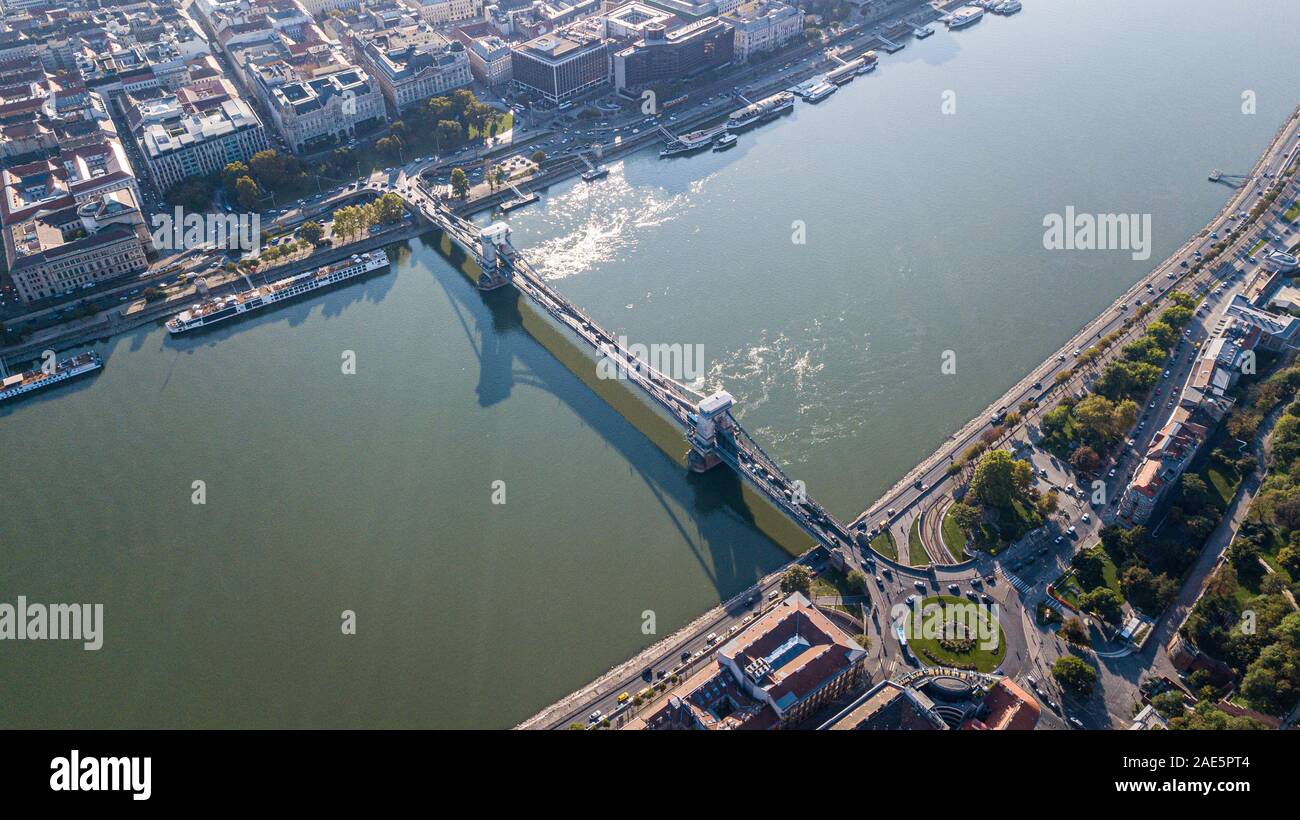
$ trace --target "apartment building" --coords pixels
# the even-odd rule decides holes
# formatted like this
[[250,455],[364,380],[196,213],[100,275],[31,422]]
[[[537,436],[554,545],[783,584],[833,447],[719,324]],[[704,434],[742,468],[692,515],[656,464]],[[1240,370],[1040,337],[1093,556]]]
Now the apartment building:
[[803,37],[804,26],[802,10],[787,3],[763,1],[742,4],[720,15],[721,19],[730,25],[734,32],[734,60],[738,63],[748,62],[754,55],[779,49]]
[[235,93],[213,104],[195,104],[192,94],[182,94],[142,104],[139,109],[138,142],[150,174],[159,190],[165,191],[186,179],[219,171],[232,162],[249,160],[254,154],[269,147],[263,125],[250,105]]
[[406,5],[425,22],[434,25],[441,25],[465,20],[482,19],[484,15],[484,0],[405,0]]
[[444,95],[455,89],[469,85],[473,79],[470,60],[465,47],[459,40],[450,40],[425,23],[364,35],[358,54],[361,63],[377,81],[394,117],[403,109],[431,97]]

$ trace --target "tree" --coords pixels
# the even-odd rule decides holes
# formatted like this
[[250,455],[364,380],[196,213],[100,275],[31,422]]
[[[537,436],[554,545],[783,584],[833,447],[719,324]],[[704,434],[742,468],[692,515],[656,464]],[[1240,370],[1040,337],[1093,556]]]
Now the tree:
[[1081,585],[1088,591],[1104,584],[1104,570],[1105,564],[1101,557],[1093,550],[1085,549],[1075,553],[1071,560],[1071,564]]
[[1096,615],[1106,622],[1117,623],[1122,615],[1123,598],[1113,590],[1107,587],[1101,586],[1083,594],[1080,598],[1080,605],[1082,609]]
[[1180,489],[1181,505],[1185,511],[1194,512],[1201,510],[1208,506],[1211,498],[1208,486],[1200,476],[1194,473],[1189,473],[1182,476]]
[[1054,489],[1040,496],[1037,502],[1037,507],[1041,515],[1045,518],[1049,517],[1056,512],[1059,506],[1059,495]]
[[540,165],[546,160],[546,153],[540,149],[533,152],[531,156],[531,161],[538,165]]
[[1262,730],[1267,728],[1257,720],[1248,716],[1230,716],[1207,701],[1201,701],[1193,710],[1175,718],[1170,721],[1170,728],[1174,730]]
[[787,594],[798,592],[806,596],[811,588],[812,576],[810,569],[802,564],[794,564],[781,576],[781,590]]
[[1090,643],[1088,632],[1081,619],[1077,617],[1071,617],[1064,622],[1060,631],[1063,638],[1069,643],[1082,646],[1086,646]]
[[1084,445],[1075,449],[1069,458],[1070,463],[1078,472],[1088,475],[1093,475],[1101,468],[1103,463],[1099,454],[1090,446]]
[[1052,666],[1051,671],[1054,678],[1063,688],[1084,696],[1090,694],[1097,677],[1096,671],[1089,665],[1081,659],[1073,655],[1064,655],[1056,660]]
[[464,138],[464,128],[460,123],[454,120],[442,120],[437,123],[436,132],[439,145],[456,146],[463,142]]
[[260,188],[253,179],[244,175],[237,180],[235,188],[239,203],[245,210],[253,211],[257,209],[261,196]]
[[982,456],[971,480],[969,492],[973,498],[989,507],[1006,508],[1027,490],[1034,481],[1034,473],[1028,464],[1013,459],[1009,450],[992,450]]
[[405,209],[405,203],[401,197],[393,193],[386,193],[373,203],[375,214],[375,221],[382,223],[393,223],[398,221]]
[[454,197],[455,196],[462,199],[466,197],[470,188],[470,183],[463,169],[458,167],[453,170],[450,177],[450,183]]
[[1186,710],[1182,694],[1174,689],[1162,693],[1151,698],[1151,705],[1163,718],[1170,719],[1181,716]]
[[1280,549],[1277,554],[1277,559],[1280,565],[1294,578],[1300,578],[1300,549],[1293,545],[1289,545]]
[[867,580],[865,574],[858,570],[851,570],[846,577],[846,583],[851,587],[855,589],[862,589],[866,587]]
[[300,234],[302,238],[313,245],[318,243],[323,236],[324,229],[318,222],[309,220],[303,223],[300,229]]
[[952,516],[955,523],[963,530],[970,533],[978,529],[982,521],[982,514],[980,510],[968,504],[957,502],[952,505],[949,512]]
[[1125,597],[1136,607],[1150,614],[1157,613],[1165,607],[1176,593],[1176,583],[1165,574],[1155,575],[1145,567],[1135,565],[1127,568],[1120,577],[1120,585]]
[[235,161],[226,165],[222,173],[223,184],[230,190],[233,191],[239,178],[249,176],[250,170],[248,166],[242,161]]
[[376,142],[376,149],[389,160],[398,160],[402,154],[403,142],[399,136],[395,135],[382,138]]
[[275,188],[285,180],[287,168],[286,159],[273,149],[267,149],[255,153],[249,162],[249,166],[254,176],[261,186],[269,188]]

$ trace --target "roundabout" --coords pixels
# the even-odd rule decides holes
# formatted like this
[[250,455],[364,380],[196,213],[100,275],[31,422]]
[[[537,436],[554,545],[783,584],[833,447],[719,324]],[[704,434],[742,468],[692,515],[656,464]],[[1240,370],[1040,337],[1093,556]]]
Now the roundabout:
[[905,609],[901,616],[908,647],[922,664],[987,673],[1000,668],[1007,654],[1007,639],[995,610],[996,604],[990,606],[948,595],[929,596]]

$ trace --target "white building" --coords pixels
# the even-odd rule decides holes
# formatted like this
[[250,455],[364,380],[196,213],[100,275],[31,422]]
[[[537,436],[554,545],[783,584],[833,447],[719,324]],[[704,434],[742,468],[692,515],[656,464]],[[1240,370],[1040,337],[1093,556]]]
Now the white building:
[[426,22],[432,25],[437,25],[466,20],[481,19],[484,15],[484,0],[405,0],[406,4]]
[[748,61],[754,54],[777,50],[803,35],[803,12],[796,7],[772,0],[761,0],[737,6],[721,15],[722,19],[733,26],[735,33],[734,60],[739,63]]
[[426,22],[415,25],[376,33],[366,37],[358,50],[359,58],[377,81],[394,114],[413,104],[432,97],[445,95],[452,90],[472,83],[471,63],[464,46],[460,41],[452,41],[435,31]]
[[242,99],[234,98],[201,112],[183,110],[173,98],[141,106],[142,127],[139,138],[143,156],[159,189],[164,191],[187,178],[219,171],[231,162],[248,160],[257,152],[268,148],[264,127],[251,107]]

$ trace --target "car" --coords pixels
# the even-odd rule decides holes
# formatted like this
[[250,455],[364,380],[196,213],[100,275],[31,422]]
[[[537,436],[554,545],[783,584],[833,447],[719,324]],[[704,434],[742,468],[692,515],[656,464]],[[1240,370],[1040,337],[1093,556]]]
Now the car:
[[1166,370],[1165,370],[1163,374],[1163,378],[1167,379],[1170,378],[1171,372],[1172,371]]
[[689,661],[691,657],[691,652],[685,651],[679,654],[679,658],[682,663]]
[[980,599],[984,604],[992,604],[992,598],[987,594],[981,594]]
[[1063,542],[1063,536],[1059,536],[1059,535],[1054,538],[1053,543],[1055,544],[1059,544]]
[[958,584],[954,583],[948,585],[948,590],[954,595],[960,595],[960,588]]
[[1076,728],[1079,729],[1084,729],[1084,724],[1077,718],[1072,716],[1068,718],[1068,722]]
[[914,585],[919,591],[924,592],[926,588],[924,582],[919,580],[914,582]]
[[589,723],[596,723],[600,721],[603,717],[602,711],[598,709],[598,710],[593,711],[589,717]]
[[1069,536],[1074,537],[1077,533],[1076,528],[1073,524],[1065,530]]
[[913,604],[916,600],[917,596],[913,594],[906,596],[905,603],[909,605]]
[[878,587],[883,589],[884,582],[879,574],[876,574],[874,577],[875,582],[877,583]]
[[1085,513],[1081,516],[1081,520],[1085,523],[1090,523],[1091,519],[1089,513]]

